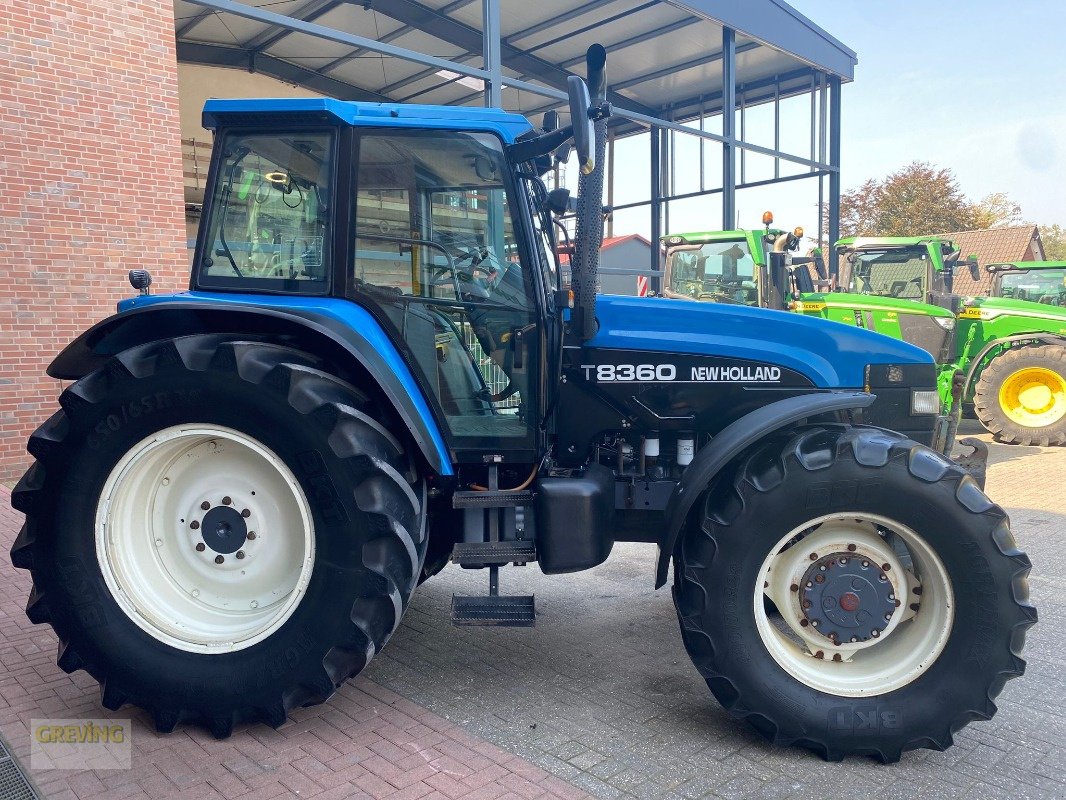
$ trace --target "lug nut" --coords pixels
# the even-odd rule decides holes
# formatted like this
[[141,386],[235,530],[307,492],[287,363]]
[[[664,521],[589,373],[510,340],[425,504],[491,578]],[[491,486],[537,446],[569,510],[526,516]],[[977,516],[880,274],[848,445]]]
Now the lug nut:
[[916,603],[914,603],[909,605],[910,610],[915,611],[913,612],[918,612],[920,608],[920,604]]
[[193,520],[190,524],[190,528],[193,530],[197,530],[200,526],[200,522],[196,520]]
[[816,552],[813,552],[809,555],[809,559],[813,561],[817,560],[818,556]]
[[249,531],[247,534],[247,539],[249,540],[253,540],[257,538],[257,535],[255,531]]
[[800,618],[800,623],[801,627],[806,627],[810,624],[808,620],[806,618],[802,618],[801,620]]
[[824,651],[820,650],[814,654],[815,658],[822,659],[824,659]]
[[879,580],[883,581],[887,581],[887,577],[883,571],[879,575]]
[[812,620],[811,623],[814,627],[818,627],[820,623],[819,622],[818,620]]
[[232,501],[232,500],[229,496],[225,496],[222,500],[223,505],[231,505]]
[[881,565],[881,569],[887,573],[890,569],[890,565],[887,563],[885,563]]
[[195,544],[195,548],[197,552],[203,552],[206,548],[205,544],[202,542]]
[[848,544],[847,546],[847,550],[852,552],[856,551],[857,547],[855,544]]
[[836,662],[842,662],[842,658],[840,653],[835,653],[833,657],[833,661]]
[[860,563],[862,567],[866,568],[870,566],[870,562],[866,560],[864,560]]
[[915,586],[912,590],[914,594],[919,595],[921,595],[923,591],[923,587],[919,586]]
[[871,636],[875,638],[879,637],[880,633],[880,630],[875,628],[871,632]]
[[811,607],[812,603],[810,600],[804,600],[802,604],[802,607],[806,609]]
[[239,560],[245,558],[245,554],[243,550],[239,550],[236,554],[236,558]]
[[206,500],[202,502],[200,506],[202,510],[209,510],[211,506],[209,502]]
[[819,574],[815,576],[815,582],[820,583],[824,583],[825,579],[824,575]]
[[852,636],[850,640],[850,642],[854,643],[858,642],[858,637],[854,636]]
[[839,560],[840,565],[846,565],[848,562],[848,558],[842,556]]
[[800,587],[796,584],[792,584],[790,588],[791,592],[798,592]]
[[224,561],[224,557],[221,555],[217,555],[214,560],[216,564],[222,564]]
[[246,508],[242,510],[241,515],[244,518],[249,518],[251,514],[250,510]]

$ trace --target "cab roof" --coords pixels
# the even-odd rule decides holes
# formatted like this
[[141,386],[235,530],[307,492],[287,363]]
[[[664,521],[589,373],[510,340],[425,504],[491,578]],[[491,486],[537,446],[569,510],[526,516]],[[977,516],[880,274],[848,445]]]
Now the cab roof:
[[859,236],[857,237],[846,237],[839,240],[835,243],[835,248],[845,248],[860,249],[868,247],[896,247],[911,246],[932,243],[936,243],[953,249],[953,244],[951,240],[936,236],[900,237],[881,237]]
[[[763,235],[764,231],[757,229],[736,229],[727,230],[679,233],[673,233],[660,236],[660,241],[666,244],[670,244],[672,239],[678,238],[683,239],[685,243],[702,242],[729,241],[746,238],[751,234]],[[770,228],[769,234],[778,235],[785,232]]]
[[1061,269],[1066,268],[1066,261],[1039,261],[1027,262],[1022,261],[1018,262],[1007,262],[988,264],[985,269],[990,272],[1013,270],[1026,271],[1052,269]]
[[330,98],[257,98],[253,99],[211,99],[206,102],[203,112],[203,127],[214,130],[229,124],[240,124],[255,127],[276,124],[289,116],[305,121],[310,116],[327,123],[374,127],[410,127],[493,131],[509,143],[532,127],[525,117],[498,109],[490,108],[343,101]]

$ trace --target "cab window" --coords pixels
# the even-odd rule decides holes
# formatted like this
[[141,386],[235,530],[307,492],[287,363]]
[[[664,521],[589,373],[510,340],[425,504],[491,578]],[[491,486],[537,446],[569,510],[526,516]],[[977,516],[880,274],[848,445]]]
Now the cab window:
[[198,274],[201,286],[259,291],[283,291],[287,293],[323,293],[329,289],[330,265],[329,229],[331,225],[334,136],[328,132],[305,132],[250,134],[232,132],[225,135]]
[[758,295],[755,274],[755,265],[746,240],[714,242],[692,247],[679,247],[672,250],[668,260],[668,282],[665,295],[699,300],[758,305]]

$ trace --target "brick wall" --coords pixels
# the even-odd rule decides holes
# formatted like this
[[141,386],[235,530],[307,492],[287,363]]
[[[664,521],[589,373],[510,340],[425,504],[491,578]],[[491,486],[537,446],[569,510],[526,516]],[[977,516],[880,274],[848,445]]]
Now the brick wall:
[[117,300],[132,293],[125,276],[129,268],[143,267],[152,271],[157,291],[178,289],[187,283],[173,5],[155,0],[4,0],[0,20],[0,481],[15,478],[29,461],[23,445],[35,426],[55,410],[60,383],[45,376],[46,364],[69,341],[94,322],[112,313]]

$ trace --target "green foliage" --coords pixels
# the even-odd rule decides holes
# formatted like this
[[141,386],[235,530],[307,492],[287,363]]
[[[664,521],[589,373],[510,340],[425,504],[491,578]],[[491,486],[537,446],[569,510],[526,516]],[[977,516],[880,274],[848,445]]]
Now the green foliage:
[[1050,261],[1066,261],[1066,228],[1057,224],[1039,226],[1040,235],[1046,259]]
[[857,235],[910,236],[987,228],[1021,223],[1020,207],[1003,192],[996,192],[975,203],[969,200],[962,191],[952,170],[922,162],[914,162],[881,180],[870,180],[841,196],[840,230],[842,236]]

